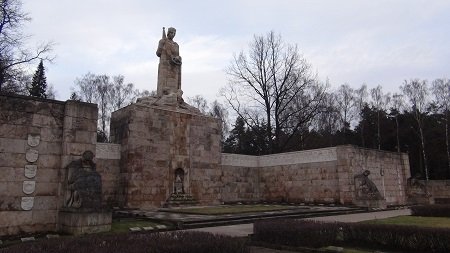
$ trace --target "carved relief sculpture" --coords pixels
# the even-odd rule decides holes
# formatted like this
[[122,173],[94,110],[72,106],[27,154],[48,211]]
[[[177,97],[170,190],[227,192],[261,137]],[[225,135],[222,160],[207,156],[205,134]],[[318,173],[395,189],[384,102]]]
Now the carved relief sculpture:
[[359,199],[375,200],[379,200],[383,199],[383,198],[380,193],[376,186],[369,178],[370,172],[369,170],[365,170],[362,174],[356,175],[354,178],[355,182],[356,194],[356,198]]
[[67,208],[80,209],[100,209],[102,205],[102,191],[101,176],[96,170],[96,166],[93,160],[94,156],[91,151],[86,151],[82,154],[82,158],[71,162],[67,167],[68,173],[66,189],[65,205]]
[[430,197],[431,195],[428,191],[426,185],[422,182],[420,180],[421,176],[420,174],[416,174],[416,175],[407,179],[407,195],[410,197]]

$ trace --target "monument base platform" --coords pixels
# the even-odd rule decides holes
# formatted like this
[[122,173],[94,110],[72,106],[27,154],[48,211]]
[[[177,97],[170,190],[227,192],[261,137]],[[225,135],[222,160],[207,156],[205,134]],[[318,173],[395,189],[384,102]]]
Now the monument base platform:
[[168,207],[187,206],[193,206],[198,204],[198,203],[191,195],[187,194],[177,194],[173,193],[166,202],[163,206],[164,207]]
[[426,205],[435,204],[435,201],[433,197],[431,196],[408,196],[407,200],[408,204],[413,205]]
[[97,233],[102,232],[106,232],[111,230],[112,217],[112,212],[104,211],[90,212],[59,211],[59,227],[60,231],[66,233],[75,235]]
[[369,209],[386,209],[387,207],[386,200],[382,199],[361,199],[357,200],[354,200],[354,204],[359,207],[365,207]]

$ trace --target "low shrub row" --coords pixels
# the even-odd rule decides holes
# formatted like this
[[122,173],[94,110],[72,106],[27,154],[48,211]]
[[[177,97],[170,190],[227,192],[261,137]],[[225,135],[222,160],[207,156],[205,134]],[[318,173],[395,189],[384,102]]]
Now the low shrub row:
[[425,205],[413,206],[410,208],[413,216],[436,217],[450,217],[450,206],[449,204],[443,205],[439,205],[435,204],[437,205]]
[[117,252],[126,253],[206,253],[214,252],[221,253],[248,253],[247,244],[245,240],[202,232],[169,232],[165,233],[137,233],[109,235],[91,235],[79,237],[61,238],[38,241],[30,243],[24,243],[0,249],[0,253],[21,253],[25,252],[30,253],[44,252],[49,253],[84,253],[88,252],[105,253]]
[[326,223],[310,221],[290,220],[277,220],[273,221],[262,221],[255,223],[253,240],[275,244],[302,247],[320,247],[332,245],[339,246],[347,246],[351,245],[379,249],[384,249],[399,250],[411,252],[450,252],[450,229],[442,228],[425,228],[413,226],[388,225],[380,224],[348,223]]

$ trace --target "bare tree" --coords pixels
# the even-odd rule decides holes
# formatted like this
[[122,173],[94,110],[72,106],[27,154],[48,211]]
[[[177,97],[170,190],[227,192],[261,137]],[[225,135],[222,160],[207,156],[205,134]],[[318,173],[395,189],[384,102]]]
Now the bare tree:
[[337,90],[336,94],[337,96],[336,97],[337,107],[340,113],[341,127],[341,129],[344,133],[344,138],[345,138],[348,128],[350,127],[351,121],[354,115],[353,116],[354,105],[355,107],[354,98],[354,90],[347,84],[342,84]]
[[450,175],[450,162],[449,139],[449,135],[448,130],[449,124],[450,98],[450,79],[437,79],[433,81],[432,88],[432,92],[434,96],[435,102],[439,109],[444,115],[445,129],[446,150],[447,154],[448,172]]
[[86,74],[81,78],[76,78],[75,83],[75,88],[72,88],[72,91],[76,96],[79,100],[90,103],[93,103],[96,95],[97,89],[97,84],[96,80],[97,78],[95,74],[89,72]]
[[383,112],[386,112],[386,110],[390,102],[390,93],[384,94],[383,95],[382,86],[378,85],[377,87],[370,90],[371,91],[372,103],[373,108],[375,108],[377,112],[377,137],[378,149],[381,150],[381,132],[380,119],[381,115],[379,115]]
[[296,45],[287,44],[282,41],[281,37],[270,32],[264,36],[255,36],[247,54],[243,52],[236,55],[226,71],[229,79],[228,85],[222,90],[222,94],[233,110],[244,119],[247,125],[253,129],[262,118],[266,126],[265,134],[269,143],[267,153],[281,152],[287,148],[286,144],[319,112],[320,103],[324,96],[324,88],[317,80],[317,76],[312,73],[310,66],[299,53]]
[[208,114],[213,117],[220,119],[221,123],[221,136],[222,144],[225,140],[225,136],[226,137],[229,130],[228,119],[228,113],[225,107],[216,100],[215,100],[211,103],[210,108],[211,108]]
[[121,75],[111,77],[107,75],[99,75],[88,73],[82,77],[76,79],[75,86],[72,90],[71,99],[92,103],[97,103],[99,108],[99,135],[102,141],[107,141],[107,138],[109,130],[109,121],[111,112],[119,109],[131,103],[135,100],[136,96],[150,94],[150,92],[139,93],[139,91],[134,89],[134,85],[130,83],[128,84],[124,84],[124,77]]
[[329,138],[328,142],[329,142],[328,146],[333,146],[333,136],[339,129],[340,113],[337,107],[337,101],[336,94],[332,93],[326,93],[321,105],[320,113],[315,117],[314,122],[314,128],[319,132],[323,134],[327,134]]
[[428,95],[428,89],[426,80],[412,79],[414,80],[407,81],[405,80],[403,84],[400,88],[405,96],[409,101],[411,107],[411,111],[417,124],[419,132],[419,136],[422,149],[422,154],[424,162],[424,168],[426,180],[429,180],[429,174],[427,162],[427,158],[425,150],[424,131],[424,117],[423,117],[426,112],[427,101]]
[[200,95],[195,95],[195,96],[187,98],[188,104],[189,104],[198,109],[204,114],[206,114],[209,109],[207,100],[202,96]]
[[2,0],[0,3],[0,83],[0,91],[7,92],[15,92],[21,90],[17,87],[21,80],[20,79],[24,73],[22,68],[26,65],[33,62],[38,59],[51,61],[53,58],[48,54],[52,49],[52,43],[44,43],[38,46],[34,49],[30,49],[26,47],[26,41],[30,36],[24,34],[22,30],[24,23],[28,22],[31,20],[28,14],[22,11],[22,4],[20,0]]
[[112,77],[111,89],[109,93],[110,101],[112,110],[115,111],[123,107],[132,103],[134,96],[134,86],[132,83],[124,84],[124,76],[120,75],[116,76]]
[[[362,117],[362,112],[364,108],[367,105],[368,101],[368,97],[367,86],[368,85],[364,84],[358,89],[354,90],[354,95],[355,109],[356,111],[355,116],[357,117],[357,121],[360,122]],[[363,147],[365,147],[364,130],[364,124],[360,124],[361,139],[361,143]]]
[[106,137],[108,132],[107,126],[107,122],[109,122],[110,114],[110,95],[113,87],[111,83],[110,82],[110,77],[106,75],[101,75],[96,77],[94,81],[96,85],[96,91],[95,96],[99,109],[101,127],[101,131]]
[[400,146],[399,129],[400,131],[398,117],[401,113],[402,110],[404,106],[403,96],[400,94],[394,93],[392,96],[392,108],[391,113],[395,115],[394,116],[396,124],[396,134],[397,148],[397,152],[400,152]]

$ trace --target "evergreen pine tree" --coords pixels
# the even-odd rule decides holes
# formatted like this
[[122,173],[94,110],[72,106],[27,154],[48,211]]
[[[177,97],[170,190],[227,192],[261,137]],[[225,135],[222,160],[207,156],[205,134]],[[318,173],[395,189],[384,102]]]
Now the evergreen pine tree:
[[29,92],[31,96],[46,98],[46,94],[47,84],[46,80],[45,71],[43,64],[43,61],[41,60],[33,77],[31,85],[29,88]]

